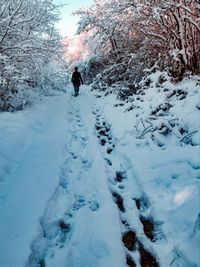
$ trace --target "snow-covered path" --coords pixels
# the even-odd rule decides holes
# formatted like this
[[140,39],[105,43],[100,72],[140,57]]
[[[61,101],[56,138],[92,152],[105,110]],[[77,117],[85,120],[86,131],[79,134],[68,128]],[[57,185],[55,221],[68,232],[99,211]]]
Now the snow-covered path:
[[[91,111],[91,107],[86,94],[75,99],[69,94],[51,101],[33,116],[31,114],[21,115],[24,128],[20,129],[19,140],[15,137],[16,129],[9,135],[10,141],[15,138],[12,145],[13,155],[10,155],[9,162],[15,158],[15,163],[11,173],[2,173],[2,184],[4,188],[1,195],[0,215],[1,213],[0,230],[1,239],[0,244],[2,267],[21,267],[27,262],[27,266],[39,266],[44,259],[46,266],[125,266],[125,260],[124,251],[121,242],[119,218],[107,186],[107,179],[105,172],[104,160],[98,148],[98,143],[94,131],[94,117]],[[15,127],[20,128],[19,124],[13,122],[12,117],[7,119],[10,126],[14,123]],[[29,131],[21,145],[15,144],[22,138],[26,131]],[[5,159],[2,163],[2,169],[6,169],[6,163]],[[31,123],[24,120],[36,119]]]
[[[123,142],[114,137],[113,128],[106,116],[113,118],[114,130],[123,134],[122,125],[126,128],[126,123],[130,123],[130,119],[123,121],[119,114],[109,115],[89,92],[87,86],[82,86],[80,97],[74,98],[71,93],[51,98],[34,110],[22,112],[13,115],[8,113],[1,114],[1,127],[0,144],[4,151],[0,153],[0,181],[2,188],[0,192],[0,267],[87,267],[164,266],[198,266],[192,262],[190,256],[189,245],[185,245],[184,253],[179,247],[188,237],[177,240],[177,248],[173,239],[172,222],[167,217],[167,209],[163,214],[163,207],[151,200],[161,196],[153,196],[158,188],[153,188],[147,180],[143,180],[138,174],[151,174],[151,169],[143,168],[143,159],[148,164],[146,156],[151,151],[138,148],[130,138],[123,138]],[[192,197],[196,192],[191,184],[191,200],[196,204]],[[180,227],[185,227],[189,223],[184,221]],[[115,122],[119,119],[120,123],[119,128]],[[162,218],[166,223],[157,219]]]
[[107,178],[105,172],[104,161],[98,149],[97,137],[93,135],[94,119],[91,113],[91,108],[85,95],[80,98],[71,98],[67,108],[68,112],[68,118],[67,122],[70,139],[67,143],[65,149],[65,160],[61,167],[58,184],[54,193],[48,202],[44,213],[41,219],[41,231],[33,243],[32,250],[27,266],[35,266],[45,258],[45,266],[124,266],[125,262],[125,258],[123,248],[121,242],[119,218],[107,186]]

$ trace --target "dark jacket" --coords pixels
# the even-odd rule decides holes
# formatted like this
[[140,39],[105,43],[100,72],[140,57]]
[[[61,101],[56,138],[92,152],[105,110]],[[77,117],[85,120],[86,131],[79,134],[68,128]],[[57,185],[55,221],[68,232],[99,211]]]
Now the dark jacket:
[[84,84],[83,83],[83,82],[80,72],[76,71],[74,73],[73,71],[71,82],[72,80],[73,85],[76,86],[80,86],[80,83]]

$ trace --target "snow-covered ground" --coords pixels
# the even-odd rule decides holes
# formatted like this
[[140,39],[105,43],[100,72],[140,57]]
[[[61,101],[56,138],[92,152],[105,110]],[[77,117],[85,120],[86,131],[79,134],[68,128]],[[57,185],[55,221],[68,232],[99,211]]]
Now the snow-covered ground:
[[[149,112],[155,110],[165,96],[172,88],[168,85],[169,91],[158,92],[156,87],[141,97],[134,100],[135,108],[130,108],[128,103],[124,106],[112,95],[96,98],[97,92],[90,92],[88,86],[82,86],[78,98],[72,97],[72,87],[68,86],[66,94],[49,98],[43,103],[28,110],[15,113],[0,113],[0,266],[5,267],[76,267],[85,267],[166,266],[181,267],[200,266],[199,250],[200,246],[199,184],[200,173],[199,134],[200,123],[196,122],[200,112],[198,108],[193,110],[194,106],[199,104],[195,87],[189,93],[189,97],[170,108],[168,116],[178,116],[179,125],[186,123],[190,129],[185,139],[191,136],[193,146],[182,140],[184,138],[177,133],[163,136],[158,134],[153,138],[148,124]],[[166,125],[166,118],[158,115],[151,125],[151,129],[160,129],[157,123]],[[195,133],[190,136],[190,130]]]

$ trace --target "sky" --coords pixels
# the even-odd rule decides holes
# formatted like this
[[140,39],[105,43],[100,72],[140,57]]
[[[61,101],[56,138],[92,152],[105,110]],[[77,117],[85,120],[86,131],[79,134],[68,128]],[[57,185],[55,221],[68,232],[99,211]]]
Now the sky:
[[78,16],[73,16],[71,13],[76,10],[77,10],[81,7],[86,7],[90,6],[93,2],[93,0],[55,0],[53,1],[57,4],[63,4],[64,6],[61,10],[61,20],[57,25],[58,28],[63,37],[71,37],[74,35],[75,35],[77,28],[77,24],[79,20]]

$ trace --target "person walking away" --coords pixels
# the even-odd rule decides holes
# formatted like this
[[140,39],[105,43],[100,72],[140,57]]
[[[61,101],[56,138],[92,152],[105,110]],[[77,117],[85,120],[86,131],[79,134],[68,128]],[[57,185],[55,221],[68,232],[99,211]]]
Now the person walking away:
[[80,72],[78,72],[78,67],[75,67],[74,69],[75,71],[73,72],[71,81],[72,81],[74,88],[74,96],[78,96],[80,84],[81,82],[83,85],[83,82]]

